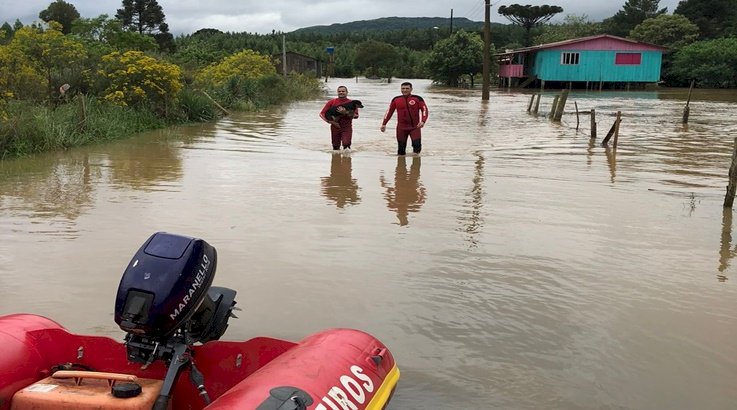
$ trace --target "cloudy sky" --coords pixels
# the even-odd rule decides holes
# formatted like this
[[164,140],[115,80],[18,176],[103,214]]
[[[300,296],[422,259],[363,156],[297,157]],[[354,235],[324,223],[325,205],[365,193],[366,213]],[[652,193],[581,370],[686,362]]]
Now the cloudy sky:
[[[421,0],[417,1],[387,0],[344,1],[328,0],[157,0],[163,9],[171,31],[174,35],[191,33],[201,28],[214,28],[224,31],[238,32],[269,33],[273,30],[287,32],[304,27],[394,16],[409,17],[449,17],[452,9],[454,17],[465,17],[475,21],[484,21],[484,0]],[[561,6],[564,10],[560,17],[568,14],[588,16],[590,20],[597,21],[611,16],[621,9],[627,0],[553,0],[547,1],[525,0],[492,0],[491,17],[492,22],[509,23],[498,12],[498,6],[516,3],[538,5],[548,4]],[[52,0],[0,0],[0,24],[6,21],[13,24],[17,18],[26,24],[38,20],[38,13],[48,7]],[[82,17],[96,17],[103,13],[113,17],[122,4],[122,0],[64,0],[74,5]],[[660,7],[666,7],[671,14],[680,0],[660,0]]]

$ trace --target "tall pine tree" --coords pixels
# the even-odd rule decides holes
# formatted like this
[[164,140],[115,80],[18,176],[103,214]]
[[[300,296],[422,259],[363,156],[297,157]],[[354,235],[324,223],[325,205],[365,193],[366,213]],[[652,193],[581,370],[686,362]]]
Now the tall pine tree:
[[631,30],[648,18],[652,18],[667,12],[667,8],[658,9],[660,0],[627,0],[622,9],[613,16],[606,19],[602,22],[606,33],[622,37],[628,36]]
[[150,35],[155,38],[159,46],[162,51],[173,51],[174,47],[173,37],[169,31],[168,26],[165,22],[165,16],[162,8],[156,0],[122,0],[122,8],[117,10],[116,17],[122,24],[124,28],[135,31],[141,34]]

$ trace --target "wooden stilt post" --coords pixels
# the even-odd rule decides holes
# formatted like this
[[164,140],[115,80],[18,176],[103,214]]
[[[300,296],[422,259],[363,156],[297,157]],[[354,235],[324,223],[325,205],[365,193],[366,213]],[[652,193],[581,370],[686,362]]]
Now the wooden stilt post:
[[690,112],[690,108],[689,106],[693,88],[694,84],[694,80],[692,80],[690,86],[686,104],[683,111],[682,123],[687,125]]
[[737,191],[737,138],[735,138],[731,164],[729,171],[729,182],[726,188],[726,194],[723,206],[731,208],[734,202],[735,194]]
[[615,148],[617,147],[619,131],[619,127],[621,119],[621,111],[618,111],[616,116],[614,133],[613,146]]
[[591,131],[591,139],[596,139],[597,135],[597,133],[596,112],[594,108],[592,108],[590,114],[590,119],[591,127],[590,125]]
[[564,89],[561,93],[560,97],[556,106],[555,113],[552,119],[557,122],[561,121],[564,110],[569,93],[569,89]]
[[534,106],[533,113],[536,114],[538,113],[539,109],[540,102],[541,96],[540,92],[539,94],[538,92],[536,102]]
[[577,106],[577,102],[575,101],[574,100],[574,105],[576,113],[576,131],[578,131],[579,127],[580,120],[579,119],[579,111]]
[[533,94],[528,105],[527,112],[530,112],[532,108],[533,103],[535,99],[535,94]]

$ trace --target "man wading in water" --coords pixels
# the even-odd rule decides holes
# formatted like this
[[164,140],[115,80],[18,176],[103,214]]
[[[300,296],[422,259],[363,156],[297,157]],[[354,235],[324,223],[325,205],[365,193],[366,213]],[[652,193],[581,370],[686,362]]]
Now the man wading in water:
[[422,97],[416,95],[412,95],[412,84],[408,82],[401,83],[401,95],[393,98],[385,115],[382,124],[380,128],[381,132],[385,132],[386,125],[391,118],[395,110],[397,111],[397,118],[396,137],[398,144],[398,155],[405,155],[408,136],[412,142],[413,153],[418,154],[421,152],[421,130],[428,119],[429,111]]
[[[323,120],[331,125],[330,127],[332,146],[334,151],[340,150],[342,144],[345,153],[350,153],[350,149],[352,140],[352,120],[359,118],[358,109],[357,107],[352,116],[346,115],[342,115],[335,121],[326,117],[327,111],[331,108],[350,102],[351,100],[347,98],[348,91],[346,86],[338,86],[337,91],[338,97],[330,100],[324,106],[319,115]],[[345,112],[344,107],[338,107],[338,112]]]

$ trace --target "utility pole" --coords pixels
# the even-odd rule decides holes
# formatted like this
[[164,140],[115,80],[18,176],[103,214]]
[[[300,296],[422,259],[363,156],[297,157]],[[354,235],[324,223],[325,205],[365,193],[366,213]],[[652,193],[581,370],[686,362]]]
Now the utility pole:
[[489,101],[490,87],[490,45],[491,41],[490,24],[490,0],[485,0],[485,11],[484,34],[483,66],[482,75],[483,79],[482,94],[482,101]]
[[283,76],[287,77],[287,64],[286,43],[286,38],[285,34],[283,34],[282,39],[282,52],[283,72]]
[[453,9],[451,9],[450,18],[450,27],[449,32],[451,36],[453,33]]

